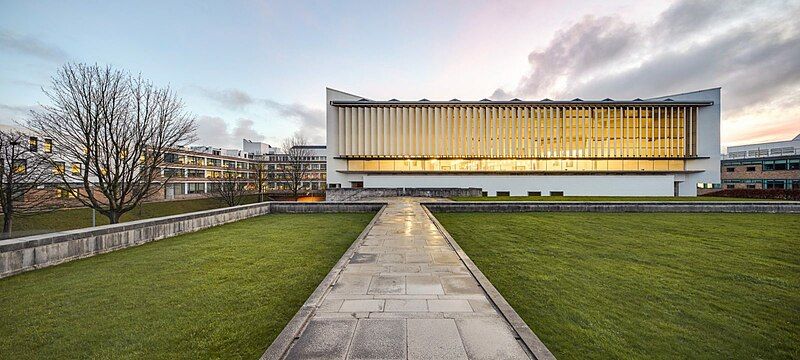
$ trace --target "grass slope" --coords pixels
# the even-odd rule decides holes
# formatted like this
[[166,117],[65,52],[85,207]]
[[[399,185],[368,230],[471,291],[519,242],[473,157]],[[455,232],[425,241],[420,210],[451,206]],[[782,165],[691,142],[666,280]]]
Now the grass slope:
[[800,216],[784,214],[650,214],[538,213],[497,214],[481,213],[441,213],[436,216],[520,315],[559,359],[669,359],[690,358],[711,359],[800,358]]
[[695,197],[648,196],[494,196],[490,197],[487,196],[483,197],[454,197],[453,200],[458,201],[590,201],[594,202],[613,201],[627,201],[670,202],[695,201],[771,201],[771,199],[759,199],[703,196]]
[[0,280],[0,358],[19,359],[60,358],[142,359],[257,358],[269,345],[371,219],[372,214],[275,214],[246,220],[23,274]]
[[[14,217],[12,237],[17,237],[52,232],[83,228],[92,226],[92,210],[88,208],[75,208],[18,216]],[[169,201],[142,204],[133,210],[123,215],[120,221],[124,222],[171,215],[219,208],[225,206],[219,200],[211,198],[202,198],[198,199]],[[105,225],[109,223],[107,217],[97,213],[97,225]],[[257,202],[257,196],[249,196],[244,203],[252,203]]]

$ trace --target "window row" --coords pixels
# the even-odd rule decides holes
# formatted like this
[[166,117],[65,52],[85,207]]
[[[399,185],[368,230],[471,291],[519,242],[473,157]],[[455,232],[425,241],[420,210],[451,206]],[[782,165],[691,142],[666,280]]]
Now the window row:
[[424,172],[492,172],[496,171],[511,172],[546,171],[646,171],[685,171],[685,164],[684,160],[583,160],[561,159],[535,160],[508,160],[482,159],[478,160],[464,159],[453,160],[447,159],[417,160],[409,159],[405,160],[347,160],[347,170],[357,172],[412,172],[417,171]]
[[800,190],[800,180],[796,179],[727,179],[722,182],[728,190],[736,187],[735,184],[745,184],[747,188],[756,189],[754,188],[771,189],[787,189]]
[[726,172],[736,172],[736,166],[743,165],[754,165],[752,166],[747,166],[745,171],[757,171],[756,165],[761,165],[761,170],[764,171],[787,170],[800,170],[800,158],[796,159],[765,160],[753,160],[737,162],[732,162],[726,161],[724,164]]

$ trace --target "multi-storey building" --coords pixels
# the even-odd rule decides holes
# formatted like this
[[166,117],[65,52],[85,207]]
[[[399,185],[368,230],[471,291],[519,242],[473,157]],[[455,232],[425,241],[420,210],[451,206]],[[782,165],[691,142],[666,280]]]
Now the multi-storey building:
[[723,156],[721,167],[722,188],[727,189],[738,189],[742,188],[753,189],[800,189],[800,134],[793,139],[786,141],[753,144],[729,147],[727,154]]
[[[326,184],[326,147],[322,145],[301,146],[306,149],[304,156],[299,160],[304,168],[305,175],[300,185],[302,189],[314,191],[325,190]],[[283,169],[290,163],[286,153],[280,152],[275,152],[259,157],[266,164],[267,170],[267,185],[269,189],[282,190],[290,190],[291,186],[288,180],[289,176]]]
[[[196,146],[186,149],[176,149],[165,155],[164,176],[171,178],[164,190],[164,199],[193,197],[207,193],[215,186],[219,186],[216,180],[226,173],[234,173],[248,189],[258,190],[258,178],[262,179],[264,190],[270,191],[290,190],[283,167],[288,161],[287,155],[279,149],[263,143],[243,140],[243,151]],[[301,189],[307,191],[325,190],[325,145],[312,145],[307,147],[309,150],[307,156],[299,160],[306,169],[306,178],[300,185]]]
[[247,187],[255,190],[258,177],[258,161],[249,159],[245,156],[234,156],[222,155],[223,149],[195,147],[191,149],[179,148],[165,154],[163,176],[170,179],[164,188],[164,199],[185,198],[207,193],[215,186],[220,186],[215,182],[226,173],[233,174]]
[[[224,149],[207,146],[178,147],[166,153],[161,173],[165,179],[169,179],[162,192],[153,196],[149,200],[192,198],[204,196],[216,186],[220,186],[218,180],[225,174],[232,174],[247,188],[254,191],[258,190],[258,183],[261,178],[265,191],[277,191],[289,189],[283,178],[282,166],[287,162],[287,155],[278,149],[267,144],[243,139],[243,149]],[[308,156],[299,160],[307,170],[306,179],[300,184],[303,191],[317,191],[325,189],[325,145],[313,145],[308,147]],[[42,138],[34,134],[28,134],[26,140],[30,151],[58,155],[58,144],[49,138]],[[63,190],[59,179],[53,177],[52,182],[43,184],[36,192],[47,191],[52,192],[54,200],[71,201],[69,192]],[[74,176],[76,182],[80,182],[81,164],[76,162],[63,161],[57,163],[57,171],[66,172]],[[11,126],[0,125],[0,131],[15,131],[27,134],[27,130]],[[15,166],[25,169],[28,164],[22,163]]]
[[696,196],[698,188],[705,188],[720,183],[720,88],[647,99],[586,101],[579,99],[568,101],[524,101],[516,99],[509,101],[428,101],[375,101],[331,89],[327,89],[327,179],[329,188],[480,188],[489,195],[667,195]]

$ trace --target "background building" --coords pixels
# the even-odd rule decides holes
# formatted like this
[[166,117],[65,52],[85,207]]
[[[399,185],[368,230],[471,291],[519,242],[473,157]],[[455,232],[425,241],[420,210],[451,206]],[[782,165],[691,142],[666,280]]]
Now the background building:
[[[165,155],[165,164],[162,174],[171,178],[164,190],[164,199],[187,198],[201,196],[207,193],[211,187],[215,185],[215,180],[227,172],[233,172],[249,188],[256,190],[260,171],[263,172],[262,177],[266,191],[280,191],[289,189],[283,180],[282,166],[286,161],[287,155],[278,148],[262,143],[243,140],[243,151],[228,150],[204,146],[193,146],[188,149],[178,148]],[[325,189],[325,145],[310,145],[312,156],[299,160],[309,169],[308,179],[301,184],[301,188],[306,191],[317,191]],[[256,151],[260,153],[251,153],[246,150]]]
[[[301,184],[301,188],[314,191],[325,190],[326,186],[326,146],[322,145],[309,145],[304,147],[308,148],[308,156],[304,159],[300,159],[303,163],[306,173],[306,177]],[[264,161],[267,167],[268,188],[276,190],[288,190],[291,188],[287,181],[287,176],[283,170],[288,161],[287,156],[284,152],[277,151],[271,154],[265,155],[259,158]]]
[[800,189],[800,134],[793,139],[786,141],[753,144],[729,147],[727,154],[723,156],[721,167],[722,189],[738,189],[742,188],[753,189]]
[[579,99],[568,101],[523,101],[516,99],[509,101],[428,101],[375,101],[331,89],[327,89],[327,180],[330,188],[480,188],[490,195],[625,195],[696,196],[698,187],[709,187],[720,182],[719,163],[720,88],[648,99],[587,101]]
[[174,149],[166,154],[162,174],[170,179],[164,188],[164,199],[188,198],[206,194],[215,183],[215,179],[220,178],[224,172],[235,173],[237,178],[254,190],[256,189],[256,179],[257,161],[249,159],[245,156],[233,156],[223,155],[223,149],[208,147],[195,146],[188,149]]

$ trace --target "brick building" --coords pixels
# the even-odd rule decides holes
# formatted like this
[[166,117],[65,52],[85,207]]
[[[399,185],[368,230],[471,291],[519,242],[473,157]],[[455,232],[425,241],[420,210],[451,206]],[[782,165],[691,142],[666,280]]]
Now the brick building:
[[721,163],[721,180],[723,189],[800,189],[800,134],[793,139],[788,141],[753,144],[729,147],[727,154],[723,156]]

